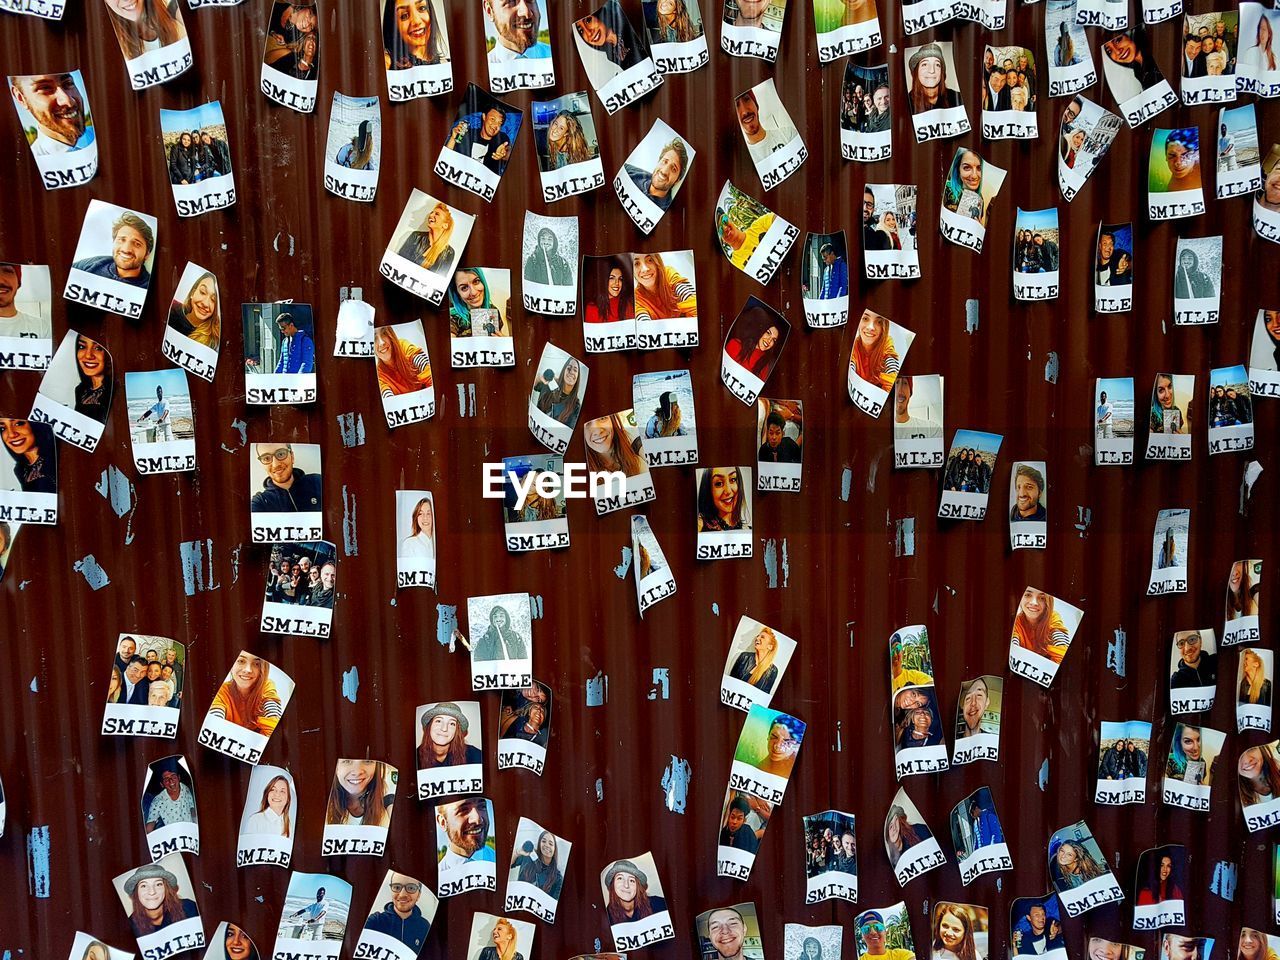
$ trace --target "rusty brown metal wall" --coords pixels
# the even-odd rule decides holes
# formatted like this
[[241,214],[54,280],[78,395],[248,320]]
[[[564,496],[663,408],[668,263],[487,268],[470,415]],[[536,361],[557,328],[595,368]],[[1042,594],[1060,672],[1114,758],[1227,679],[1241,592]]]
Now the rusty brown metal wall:
[[[1091,802],[1099,720],[1145,718],[1155,722],[1153,757],[1168,748],[1167,650],[1174,629],[1220,625],[1225,577],[1234,558],[1263,557],[1272,583],[1278,565],[1274,487],[1277,402],[1257,404],[1258,460],[1266,467],[1247,521],[1236,512],[1245,455],[1208,457],[1199,421],[1192,463],[1094,469],[1089,426],[1094,376],[1135,375],[1139,398],[1160,368],[1206,376],[1210,367],[1245,361],[1256,308],[1280,305],[1276,249],[1251,234],[1248,200],[1210,201],[1204,217],[1157,226],[1145,222],[1144,168],[1152,130],[1125,131],[1074,204],[1062,204],[1053,175],[1059,102],[1040,95],[1038,142],[981,144],[985,157],[1008,170],[981,257],[941,241],[934,228],[944,170],[961,139],[915,146],[896,86],[893,160],[864,167],[840,160],[837,109],[843,65],[818,66],[809,5],[792,0],[776,67],[719,53],[718,12],[704,0],[712,63],[612,117],[592,101],[609,177],[656,116],[689,137],[699,153],[677,203],[646,242],[607,188],[545,208],[528,120],[494,204],[443,185],[430,170],[459,95],[387,104],[374,2],[322,0],[323,51],[318,112],[306,117],[269,103],[257,89],[266,2],[186,13],[196,66],[166,86],[131,93],[103,5],[83,0],[58,25],[8,16],[0,23],[0,59],[11,74],[82,68],[97,125],[102,168],[88,187],[45,193],[10,112],[0,153],[0,258],[51,264],[60,291],[90,197],[129,205],[160,217],[155,279],[143,320],[133,323],[55,301],[56,330],[80,329],[110,346],[117,369],[117,404],[97,453],[62,450],[60,525],[23,529],[2,586],[0,762],[10,819],[0,854],[0,957],[62,958],[77,927],[123,947],[131,940],[109,878],[147,859],[137,808],[146,762],[181,750],[198,783],[203,855],[190,861],[207,933],[227,918],[270,949],[288,877],[278,868],[235,869],[233,840],[250,770],[195,743],[204,709],[237,650],[246,646],[282,665],[299,686],[265,759],[291,767],[302,794],[294,867],[347,877],[362,917],[388,864],[434,883],[432,816],[402,787],[386,858],[321,859],[322,803],[336,757],[370,755],[411,771],[413,706],[468,695],[468,661],[436,643],[438,606],[489,593],[528,590],[545,610],[535,625],[535,672],[558,700],[546,776],[497,771],[488,740],[485,781],[497,813],[499,863],[507,859],[518,816],[527,814],[574,842],[558,923],[539,926],[533,958],[559,960],[610,941],[596,877],[610,859],[654,850],[679,935],[649,956],[688,957],[694,914],[714,905],[756,900],[770,957],[781,956],[783,922],[843,922],[851,958],[850,904],[805,906],[801,816],[833,807],[857,812],[863,906],[908,901],[918,950],[927,951],[926,904],[945,897],[992,908],[992,955],[1005,950],[1011,898],[1045,892],[1048,834],[1085,817],[1130,891],[1137,853],[1162,842],[1186,842],[1192,855],[1188,931],[1233,941],[1241,923],[1267,928],[1270,836],[1247,837],[1233,787],[1237,737],[1229,679],[1205,723],[1230,732],[1208,817],[1161,806],[1154,763],[1145,807],[1098,808]],[[596,519],[588,503],[570,504],[571,550],[515,556],[504,551],[498,504],[480,499],[480,462],[537,450],[524,422],[533,363],[548,337],[582,357],[580,322],[519,314],[515,370],[449,371],[446,315],[380,280],[377,261],[414,185],[480,216],[465,258],[518,269],[523,210],[580,216],[584,253],[692,247],[697,258],[702,346],[695,351],[590,356],[589,416],[629,407],[631,373],[690,366],[697,400],[702,465],[753,462],[755,415],[718,384],[719,342],[748,295],[761,296],[797,325],[765,394],[804,400],[808,420],[803,493],[756,496],[756,560],[695,563],[692,468],[656,471],[657,500],[646,511],[674,569],[680,592],[639,621],[631,578],[613,574],[629,536],[627,512]],[[770,75],[803,133],[811,159],[766,201],[803,231],[849,230],[853,272],[859,273],[858,206],[865,181],[919,184],[921,282],[857,283],[851,309],[870,306],[918,333],[905,370],[947,375],[946,425],[1004,434],[991,513],[983,523],[939,523],[937,473],[893,471],[889,414],[874,422],[848,402],[844,382],[851,332],[804,330],[794,257],[766,289],[729,267],[715,247],[711,209],[724,178],[762,196],[733,120],[732,96]],[[878,840],[894,784],[887,692],[886,638],[902,624],[928,623],[945,715],[965,677],[1003,672],[1015,599],[1030,581],[1085,609],[1082,630],[1051,690],[1008,679],[1000,760],[907,781],[947,853],[946,813],[974,788],[991,785],[1016,867],[962,889],[954,861],[899,891]],[[744,612],[799,638],[800,650],[774,701],[811,725],[791,786],[747,884],[714,877],[717,819],[742,714],[718,705],[718,678],[733,627]],[[325,450],[325,534],[344,547],[333,638],[326,643],[258,634],[265,548],[249,545],[242,426],[250,437],[319,442]],[[188,258],[217,270],[226,331],[216,383],[192,380],[199,468],[195,475],[136,477],[125,430],[121,371],[159,368],[165,304]],[[424,318],[440,406],[432,421],[388,433],[369,363],[330,358],[339,287],[361,285],[382,322]],[[168,635],[188,644],[190,664],[178,741],[123,742],[97,733],[112,647],[120,630]],[[320,401],[306,408],[246,408],[236,304],[280,298],[308,299],[317,307]],[[164,171],[157,112],[217,99],[226,113],[240,201],[231,210],[184,221],[176,217]],[[355,204],[324,193],[321,163],[332,91],[383,97],[383,162],[376,204]],[[1199,330],[1171,326],[1171,256],[1178,234],[1226,234],[1222,323]],[[1014,304],[1009,280],[1014,209],[1061,208],[1063,296],[1047,305]],[[433,489],[440,519],[440,593],[395,590],[393,492],[401,486]],[[1136,221],[1139,283],[1132,314],[1093,316],[1089,268],[1097,222]],[[1002,506],[1010,461],[1049,462],[1050,550],[1010,554]],[[953,23],[925,35],[954,40],[965,100],[976,125],[982,43],[1016,41],[1043,51],[1043,6],[1012,5],[1004,32]],[[1192,507],[1190,592],[1150,601],[1144,595],[1157,509]],[[501,912],[500,891],[445,901],[423,956],[461,958],[474,910]],[[479,0],[450,3],[455,85],[486,80]],[[591,4],[552,0],[558,92],[588,88],[568,26]],[[1130,908],[1116,905],[1066,924],[1073,957],[1092,934],[1154,947],[1155,936],[1130,931]],[[0,413],[26,413],[39,378],[21,372],[0,377]],[[885,47],[858,59],[902,69],[899,7],[882,5]],[[685,812],[667,810],[660,779],[675,757],[693,767]],[[185,596],[179,544],[207,540],[205,589]],[[132,483],[132,509],[119,518],[95,486],[113,465]],[[42,864],[25,853],[29,831],[48,826],[50,896],[31,895]],[[1174,107],[1157,124],[1197,125],[1208,143],[1216,109]],[[1171,71],[1179,61],[1180,24],[1154,27],[1158,60]],[[1209,890],[1219,860],[1240,866],[1234,903]],[[1107,643],[1122,628],[1129,641],[1125,676],[1106,668]],[[1280,107],[1259,102],[1260,143],[1280,139]],[[895,520],[916,518],[915,555],[895,555]],[[95,592],[73,566],[92,554],[111,580]],[[362,417],[366,442],[344,449],[339,417]],[[607,674],[608,703],[587,707],[585,683]],[[965,333],[965,299],[981,301],[979,329]],[[357,703],[341,697],[344,670],[360,675]],[[776,588],[763,561],[766,542],[777,543]],[[1050,352],[1062,360],[1056,384],[1044,377]],[[669,671],[669,696],[655,691],[658,668]],[[474,384],[474,416],[458,399]],[[1264,638],[1277,629],[1266,599]],[[1087,95],[1113,107],[1101,85]]]

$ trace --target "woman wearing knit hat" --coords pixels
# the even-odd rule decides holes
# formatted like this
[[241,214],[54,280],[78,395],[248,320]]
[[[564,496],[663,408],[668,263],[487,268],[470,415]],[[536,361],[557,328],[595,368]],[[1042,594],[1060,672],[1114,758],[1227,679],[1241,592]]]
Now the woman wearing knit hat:
[[[606,911],[613,933],[615,944],[619,949],[649,944],[674,937],[674,932],[658,878],[656,864],[651,853],[647,852],[638,857],[614,861],[601,874],[601,890],[605,897]],[[660,931],[666,935],[654,936]]]
[[[140,939],[163,930],[173,924],[193,918],[197,920],[195,930],[199,932],[199,911],[196,902],[183,896],[180,891],[191,893],[192,887],[181,854],[174,853],[160,860],[114,878],[113,883],[126,906],[131,927],[136,938]],[[203,945],[202,934],[199,946]]]
[[[447,701],[428,705],[421,709],[420,723],[422,734],[417,750],[417,762],[419,770],[465,764],[478,764],[482,762],[482,754],[478,746],[469,744],[470,721],[467,713],[479,717],[479,704],[473,701],[462,704]],[[480,731],[477,723],[477,743],[480,739]]]

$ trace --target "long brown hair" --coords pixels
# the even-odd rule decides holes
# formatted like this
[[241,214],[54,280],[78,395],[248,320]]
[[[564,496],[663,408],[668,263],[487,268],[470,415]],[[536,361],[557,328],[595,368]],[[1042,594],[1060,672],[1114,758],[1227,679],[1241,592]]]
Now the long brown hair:
[[660,254],[633,254],[633,273],[635,261],[646,258],[651,259],[657,268],[653,292],[645,290],[637,283],[637,291],[658,310],[658,315],[652,319],[664,319],[678,316],[679,300],[669,281],[667,270]]
[[284,784],[289,793],[289,798],[286,804],[282,815],[283,825],[282,836],[286,837],[290,836],[291,828],[292,789],[287,778],[282,775],[277,775],[270,780],[264,789],[258,813],[262,813],[269,809],[268,797],[273,787],[278,781]]
[[239,687],[234,678],[234,664],[232,670],[232,675],[224,682],[228,688],[228,699],[237,715],[254,723],[261,717],[265,698],[264,692],[269,678],[270,664],[264,659],[246,653],[245,656],[250,656],[259,664],[259,676],[247,694],[241,695]]
[[[582,162],[592,159],[581,123],[569,110],[561,110],[548,126],[548,137],[547,142],[548,158],[554,168],[556,156],[564,154],[570,164]],[[549,135],[550,127],[561,118],[565,118],[568,129],[562,145],[551,140]]]
[[1038,591],[1043,594],[1045,610],[1040,619],[1034,623],[1028,619],[1023,611],[1021,599],[1015,620],[1013,632],[1022,647],[1048,657],[1051,644],[1052,634],[1051,624],[1054,618],[1054,598],[1046,592]]
[[772,629],[766,626],[762,628],[757,636],[766,636],[770,647],[769,651],[762,657],[758,659],[756,664],[746,681],[753,685],[757,685],[761,678],[772,665],[777,652],[777,639]]
[[162,918],[160,925],[154,924],[147,915],[146,908],[141,904],[136,884],[131,895],[131,905],[130,924],[136,938],[154,932],[163,927],[186,918],[185,910],[176,888],[165,882],[165,895],[161,906]]
[[206,271],[198,277],[191,287],[182,304],[182,311],[184,316],[193,327],[198,329],[201,324],[194,319],[193,299],[197,289],[201,283],[207,279],[213,281],[214,295],[214,311],[209,323],[213,343],[217,344],[220,340],[220,310],[219,295],[216,276],[212,272]]
[[430,723],[423,731],[422,740],[417,749],[417,764],[420,769],[461,765],[465,763],[467,747],[465,735],[460,724],[455,727],[454,735],[447,748],[444,761],[436,761],[430,735]]
[[397,394],[409,393],[423,388],[426,384],[422,379],[422,374],[408,356],[401,340],[390,326],[382,326],[375,329],[375,357],[377,341],[383,341],[388,347],[391,354],[391,360],[385,363],[381,358],[376,359],[377,372]]
[[932,949],[935,956],[944,948],[941,935],[941,920],[949,914],[959,920],[964,930],[963,938],[958,950],[954,951],[959,960],[979,960],[974,938],[972,918],[966,909],[958,905],[950,903],[938,904],[933,923]]
[[108,13],[126,60],[136,59],[144,53],[145,40],[141,32],[144,27],[158,39],[163,48],[187,36],[179,11],[176,17],[177,4],[175,0],[141,0],[143,10],[137,23],[121,17],[108,7]]
[[[629,478],[643,472],[644,464],[640,456],[635,451],[618,414],[611,414],[608,418],[611,422],[613,430],[613,439],[607,455],[599,453],[586,443],[586,460],[589,471],[608,471],[620,468]],[[584,431],[589,431],[593,420],[584,426]]]
[[886,350],[889,340],[888,319],[868,309],[866,313],[873,317],[880,334],[870,351],[865,348],[859,331],[855,330],[852,357],[856,373],[868,382],[879,386],[882,382],[882,374]]
[[1280,796],[1280,762],[1269,743],[1245,749],[1257,749],[1261,755],[1263,766],[1263,778],[1270,786],[1271,794],[1259,794],[1254,788],[1251,781],[1244,776],[1238,775],[1239,789],[1242,806],[1248,806],[1262,801]]
[[411,536],[415,536],[423,532],[419,523],[419,514],[423,505],[428,505],[432,518],[432,529],[431,536],[433,540],[435,534],[434,523],[435,519],[434,512],[434,505],[431,498],[425,497],[419,500],[413,509],[411,516]]
[[675,11],[666,24],[664,24],[662,14],[658,15],[657,22],[660,29],[669,26],[674,30],[678,42],[687,42],[696,38],[697,34],[691,18],[687,10],[684,0],[675,0]]
[[1227,618],[1255,615],[1258,613],[1256,601],[1252,594],[1252,582],[1248,561],[1236,561],[1233,565],[1233,572],[1235,566],[1241,566],[1241,582],[1239,592],[1233,591],[1229,584],[1227,595]]
[[[375,771],[364,791],[357,798],[363,804],[362,825],[373,826],[383,826],[387,816],[385,797],[386,764],[378,760],[375,764]],[[339,825],[347,823],[351,816],[348,810],[348,794],[339,782],[336,771],[327,802],[326,823]]]
[[633,912],[629,917],[617,896],[613,884],[609,885],[609,898],[607,906],[607,914],[611,924],[630,922],[651,916],[654,911],[647,894],[647,884],[643,883],[636,877],[637,892],[633,904]]
[[[925,92],[926,88],[919,86],[918,76],[919,70],[919,63],[916,70],[912,71],[910,91],[911,109],[912,114],[919,114],[935,108],[934,104],[930,103]],[[935,98],[935,102],[943,97],[947,90],[947,69],[946,58],[940,56],[940,77]]]

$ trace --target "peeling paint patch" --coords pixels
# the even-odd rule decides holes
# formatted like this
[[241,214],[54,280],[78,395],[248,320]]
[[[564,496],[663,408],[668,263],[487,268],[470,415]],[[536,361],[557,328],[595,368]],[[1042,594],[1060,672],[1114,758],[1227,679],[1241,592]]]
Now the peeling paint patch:
[[1091,523],[1091,509],[1081,505],[1077,505],[1077,522],[1074,526],[1079,532],[1082,540],[1087,536],[1088,528]]
[[33,677],[30,683],[29,687],[30,691],[34,693],[38,693],[39,691],[38,677]]
[[238,544],[231,552],[231,560],[233,577],[232,584],[233,586],[238,580],[240,555],[243,544]]
[[1222,860],[1215,864],[1210,885],[1210,891],[1228,902],[1233,902],[1237,879],[1237,865],[1233,862]]
[[234,446],[229,446],[225,443],[221,445],[224,451],[230,453],[234,453],[245,446],[247,442],[247,423],[239,419],[232,419],[230,426],[239,433],[239,443]]
[[437,641],[443,646],[448,647],[451,641],[454,632],[457,627],[457,605],[437,603]]
[[669,668],[661,667],[654,667],[652,673],[652,677],[654,685],[648,693],[648,700],[654,700],[660,699],[665,700],[669,700]]
[[713,601],[712,605],[712,611],[714,615],[718,616],[720,615],[720,611],[718,603],[714,602]]
[[341,442],[345,448],[352,448],[363,445],[366,441],[366,436],[364,422],[361,414],[357,412],[348,412],[340,414],[336,417],[340,433]]
[[1045,366],[1044,379],[1051,384],[1057,384],[1060,371],[1060,362],[1058,352],[1049,352]]
[[47,899],[51,896],[50,875],[50,853],[51,843],[49,825],[35,826],[27,836],[27,852],[30,894],[36,898]]
[[1126,631],[1118,626],[1114,631],[1114,640],[1108,642],[1107,647],[1106,665],[1117,677],[1124,678],[1126,674]]
[[597,803],[602,803],[604,798],[603,778],[597,778],[595,782],[595,790]]
[[777,553],[777,541],[773,539],[764,539],[763,561],[767,577],[767,587],[775,590],[778,586]]
[[136,490],[129,478],[113,465],[109,465],[102,473],[100,479],[95,488],[99,494],[108,500],[117,517],[128,517],[124,544],[128,545],[133,541],[132,518],[137,506]]
[[626,545],[621,548],[621,563],[613,568],[613,572],[618,579],[624,579],[627,575],[630,569],[632,562],[632,549]]
[[18,588],[20,591],[24,591],[28,585],[34,582],[30,579],[19,581]]
[[212,552],[213,548],[212,539],[183,542],[179,544],[180,557],[185,595],[192,596],[197,592],[217,589],[218,585],[215,581]]
[[692,773],[692,767],[686,759],[671,755],[671,761],[664,770],[661,782],[665,806],[670,812],[681,814],[685,812]]
[[842,470],[840,498],[843,502],[848,502],[851,494],[851,489],[853,473],[851,468],[846,467]]
[[1046,790],[1049,780],[1049,760],[1046,758],[1042,763],[1039,769],[1038,776],[1038,785],[1042,792]]
[[536,620],[542,619],[544,615],[544,605],[542,595],[534,595],[530,597],[531,619]]
[[979,301],[975,299],[967,299],[965,306],[965,332],[971,335],[977,331],[979,326]]
[[586,706],[591,707],[603,706],[607,702],[608,692],[608,676],[601,671],[594,677],[588,679],[586,685]]
[[342,524],[344,555],[349,557],[358,555],[357,522],[357,505],[355,495],[348,492],[348,486],[344,484],[342,488],[343,517]]
[[460,383],[456,385],[458,396],[459,416],[463,418],[476,417],[476,383]]
[[80,573],[91,588],[96,591],[108,585],[110,581],[108,574],[98,563],[91,553],[73,564],[73,570]]
[[895,556],[899,557],[908,556],[914,556],[915,550],[915,522],[914,517],[907,517],[895,521],[896,526],[895,539]]
[[834,748],[836,752],[842,752],[842,725],[841,721],[837,721],[836,726],[836,735]]
[[357,702],[360,679],[357,666],[353,665],[350,669],[344,672],[342,676],[342,696],[352,703]]

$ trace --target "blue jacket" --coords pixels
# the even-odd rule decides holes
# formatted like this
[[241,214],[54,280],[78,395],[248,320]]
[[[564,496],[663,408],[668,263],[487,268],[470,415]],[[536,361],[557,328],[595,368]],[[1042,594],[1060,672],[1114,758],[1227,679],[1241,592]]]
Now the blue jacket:
[[407,919],[402,919],[395,911],[392,902],[387,902],[381,911],[370,916],[365,923],[365,928],[390,936],[416,951],[420,951],[430,928],[430,924],[415,904],[412,913]]
[[300,329],[290,338],[284,338],[281,345],[282,352],[274,372],[280,374],[315,373],[315,345],[313,339],[304,331]]
[[981,810],[977,822],[977,831],[976,846],[980,848],[992,844],[1004,842],[1004,837],[997,817],[992,810]]
[[275,512],[280,513],[321,512],[321,475],[307,473],[295,467],[293,475],[294,479],[292,485],[287,489],[279,487],[268,477],[263,482],[264,489],[254,494],[251,500],[251,512]]

